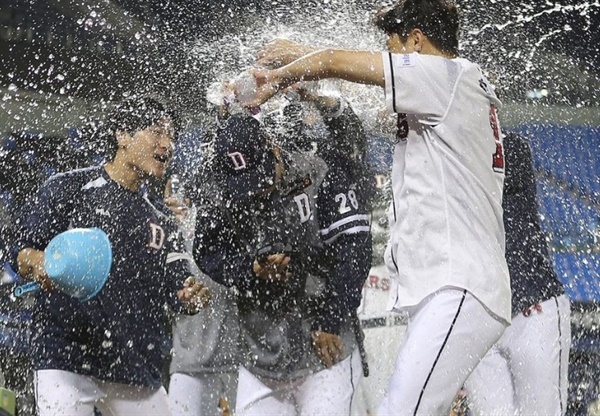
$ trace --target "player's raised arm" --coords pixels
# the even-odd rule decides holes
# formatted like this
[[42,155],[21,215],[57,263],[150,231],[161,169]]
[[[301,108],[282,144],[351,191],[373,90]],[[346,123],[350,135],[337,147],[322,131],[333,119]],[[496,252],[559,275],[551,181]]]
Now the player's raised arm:
[[257,60],[256,61],[257,66],[265,68],[274,69],[287,65],[296,60],[304,56],[322,49],[324,48],[302,44],[288,39],[277,38],[263,45],[256,55]]
[[337,49],[323,49],[304,56],[283,67],[272,70],[255,69],[253,72],[258,88],[255,99],[242,104],[248,107],[255,107],[265,102],[279,91],[299,81],[311,81],[329,78],[337,78],[352,82],[372,85],[385,86],[385,81],[382,57],[380,52],[366,51],[356,51]]

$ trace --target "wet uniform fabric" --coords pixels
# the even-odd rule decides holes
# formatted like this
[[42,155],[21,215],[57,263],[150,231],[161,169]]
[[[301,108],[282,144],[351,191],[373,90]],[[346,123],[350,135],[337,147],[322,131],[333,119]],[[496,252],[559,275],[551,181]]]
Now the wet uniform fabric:
[[365,146],[366,139],[362,124],[350,106],[341,100],[340,114],[334,117],[322,111],[323,120],[329,132],[330,147],[323,154],[326,159],[328,170],[324,180],[319,189],[317,207],[321,238],[324,245],[323,262],[326,275],[321,305],[325,309],[314,322],[314,328],[331,333],[339,334],[342,327],[352,321],[357,322],[356,311],[361,302],[362,288],[369,274],[372,262],[371,203],[375,190],[374,176],[364,166],[356,167],[357,163],[347,149],[341,149],[336,143],[353,143]]
[[[245,356],[243,363],[252,373],[275,379],[292,380],[325,368],[312,347],[311,331],[320,330],[341,335],[346,358],[356,347],[355,311],[360,303],[361,290],[371,265],[371,242],[368,211],[364,189],[356,175],[350,173],[347,158],[342,155],[333,163],[326,164],[322,159],[307,152],[291,151],[284,153],[285,172],[280,189],[267,198],[228,202],[215,195],[213,209],[207,208],[201,215],[195,241],[195,257],[201,269],[219,283],[237,288],[241,331]],[[252,270],[254,259],[262,253],[287,252],[291,258],[289,269],[293,276],[286,282],[264,282],[257,278]],[[323,117],[331,135],[346,135],[360,127],[360,122],[349,106],[334,117]],[[364,134],[361,129],[354,134]]]
[[378,414],[392,414],[399,409],[411,414],[447,414],[454,397],[474,367],[499,338],[511,319],[510,284],[505,255],[504,227],[502,217],[502,195],[504,175],[504,158],[496,108],[501,105],[479,65],[462,58],[448,59],[442,56],[418,53],[398,54],[383,52],[381,56],[384,71],[386,107],[398,115],[396,142],[391,177],[393,198],[389,213],[390,237],[385,255],[386,266],[398,283],[394,309],[408,311],[409,317],[405,341],[398,354],[396,365]]
[[183,312],[182,306],[176,295],[189,273],[189,264],[179,232],[162,204],[151,202],[145,192],[131,192],[113,181],[101,166],[69,172],[51,177],[41,188],[35,203],[21,224],[22,232],[15,251],[28,247],[43,250],[52,237],[70,228],[98,227],[108,235],[113,253],[113,262],[107,283],[97,296],[87,302],[81,302],[58,291],[36,293],[31,346],[35,370],[55,369],[91,376],[105,381],[156,388],[162,386],[162,377],[171,349],[171,336],[167,318],[167,304],[177,311]]
[[[216,201],[212,208],[201,215],[196,234],[194,256],[200,268],[214,280],[227,286],[236,288],[242,345],[243,363],[251,372],[278,379],[291,379],[300,377],[323,367],[311,349],[308,301],[305,295],[310,264],[317,261],[322,249],[315,209],[315,199],[318,185],[324,173],[324,164],[320,161],[320,168],[314,168],[316,162],[298,154],[286,158],[286,172],[282,182],[289,184],[302,182],[296,180],[309,177],[308,186],[301,185],[294,188],[275,192],[266,198],[238,201],[227,206],[225,201]],[[288,269],[293,275],[287,282],[266,282],[257,278],[251,268],[257,255],[284,252],[292,258]]]
[[[237,292],[243,356],[236,401],[236,412],[241,415],[284,414],[336,414],[349,408],[360,376],[360,356],[357,347],[357,324],[355,310],[359,303],[362,285],[368,274],[371,260],[369,220],[359,203],[363,203],[354,175],[344,175],[342,171],[350,166],[341,159],[329,164],[309,151],[303,133],[295,132],[288,141],[282,139],[284,175],[278,190],[267,197],[227,201],[218,188],[212,210],[203,210],[197,235],[195,257],[204,272],[224,284],[233,287]],[[287,282],[267,282],[257,279],[252,270],[254,258],[277,252],[287,253],[291,259],[288,269],[292,274]],[[343,354],[333,368],[327,369],[318,356],[312,343],[312,333],[316,330],[339,334],[343,345]],[[339,136],[356,127],[357,117],[350,121],[349,112],[337,112],[333,118],[339,122],[334,132],[334,122],[325,119],[332,144],[335,133]],[[226,154],[239,156],[238,163],[260,160],[253,151],[232,146]],[[228,124],[230,137],[236,137],[235,129]],[[252,178],[255,183],[262,183],[264,175]],[[249,138],[242,134],[241,141],[246,144]],[[254,188],[245,186],[242,191],[249,192]],[[273,171],[266,166],[264,173]]]

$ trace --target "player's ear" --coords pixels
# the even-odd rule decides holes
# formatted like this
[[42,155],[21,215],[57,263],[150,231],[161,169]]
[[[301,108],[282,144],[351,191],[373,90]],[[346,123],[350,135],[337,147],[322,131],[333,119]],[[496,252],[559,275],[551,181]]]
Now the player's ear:
[[124,130],[117,130],[115,133],[115,137],[117,141],[117,144],[119,148],[125,148],[130,137],[130,135]]
[[425,35],[420,29],[416,28],[411,31],[409,38],[410,37],[414,43],[414,52],[420,53],[423,47],[423,46],[425,39]]

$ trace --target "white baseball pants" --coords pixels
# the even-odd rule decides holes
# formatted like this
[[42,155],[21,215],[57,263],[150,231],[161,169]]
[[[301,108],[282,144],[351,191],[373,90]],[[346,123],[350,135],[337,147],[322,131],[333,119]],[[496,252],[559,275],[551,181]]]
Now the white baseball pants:
[[235,409],[235,402],[237,387],[238,373],[208,373],[189,375],[191,374],[175,373],[171,375],[168,394],[172,413],[175,416],[221,416],[222,410],[219,406],[221,397],[226,399],[231,409]]
[[466,382],[465,386],[473,415],[498,416],[512,415],[543,416],[563,416],[566,411],[568,388],[568,362],[571,339],[570,322],[570,305],[566,296],[562,295],[541,303],[538,308],[532,308],[530,316],[520,314],[512,318],[512,323],[496,344],[486,355]]
[[256,377],[245,368],[240,366],[236,412],[236,416],[347,416],[354,416],[351,409],[356,387],[362,377],[362,367],[358,350],[354,350],[350,356],[330,368],[291,382],[285,382]]
[[168,405],[167,394],[165,388],[155,389],[132,386],[124,384],[99,381],[95,378],[61,370],[37,370],[35,374],[35,391],[38,416],[94,416],[95,407],[105,416],[131,416],[135,415],[144,416],[150,415],[167,416],[171,415]]
[[445,289],[432,294],[417,305],[408,309],[409,317],[405,338],[397,357],[394,371],[390,379],[387,391],[378,410],[380,416],[403,415],[448,415],[455,395],[476,366],[505,330],[507,324],[489,313],[487,309],[465,289]]

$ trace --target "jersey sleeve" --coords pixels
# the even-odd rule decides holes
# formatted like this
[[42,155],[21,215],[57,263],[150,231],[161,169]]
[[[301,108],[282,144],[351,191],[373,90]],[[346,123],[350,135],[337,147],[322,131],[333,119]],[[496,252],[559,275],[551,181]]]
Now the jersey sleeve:
[[343,322],[352,316],[360,304],[362,287],[369,274],[372,257],[372,243],[370,229],[370,219],[365,199],[359,188],[343,174],[343,169],[330,169],[326,178],[319,192],[317,209],[319,214],[320,232],[325,246],[324,255],[326,259],[323,263],[328,268],[324,272],[326,278],[323,311],[313,322],[313,329],[338,334]]
[[506,173],[504,185],[503,204],[503,217],[506,239],[506,258],[511,280],[512,300],[512,310],[513,316],[521,312],[532,305],[559,293],[563,293],[562,285],[557,277],[552,265],[545,234],[541,228],[536,193],[536,180],[532,154],[527,139],[513,132],[508,132],[503,141],[506,158]]
[[395,54],[383,51],[382,55],[385,79],[385,97],[386,105],[390,111],[397,113],[405,113],[420,116],[429,123],[435,124],[442,120],[451,102],[455,87],[463,70],[460,64],[444,58],[413,53],[409,54]]
[[317,201],[317,206],[321,239],[326,244],[331,244],[341,236],[364,232],[370,232],[370,218],[364,196],[356,182],[352,181],[344,172],[343,168],[331,167],[319,190]]
[[53,237],[69,228],[70,220],[69,216],[77,199],[76,193],[80,185],[72,176],[62,174],[48,179],[40,188],[33,201],[21,211],[22,213],[15,228],[18,228],[18,235],[11,252],[11,261],[13,268],[17,271],[17,255],[23,248],[31,248],[43,251]]
[[228,287],[247,285],[256,280],[252,268],[254,258],[242,247],[227,219],[221,209],[214,206],[205,206],[198,218],[195,233],[193,255],[198,267],[214,281]]
[[357,116],[352,107],[346,100],[340,98],[339,107],[336,112],[331,112],[317,106],[321,114],[323,120],[331,136],[330,140],[335,143],[341,143],[345,142],[354,143],[362,143],[366,142],[366,134],[362,123],[359,117]]
[[533,165],[533,159],[530,147],[525,140],[513,132],[509,132],[503,139],[503,143],[506,154],[511,154],[511,160],[507,160],[505,173],[504,192],[505,195],[511,195],[524,194],[535,198],[536,192],[535,172]]

